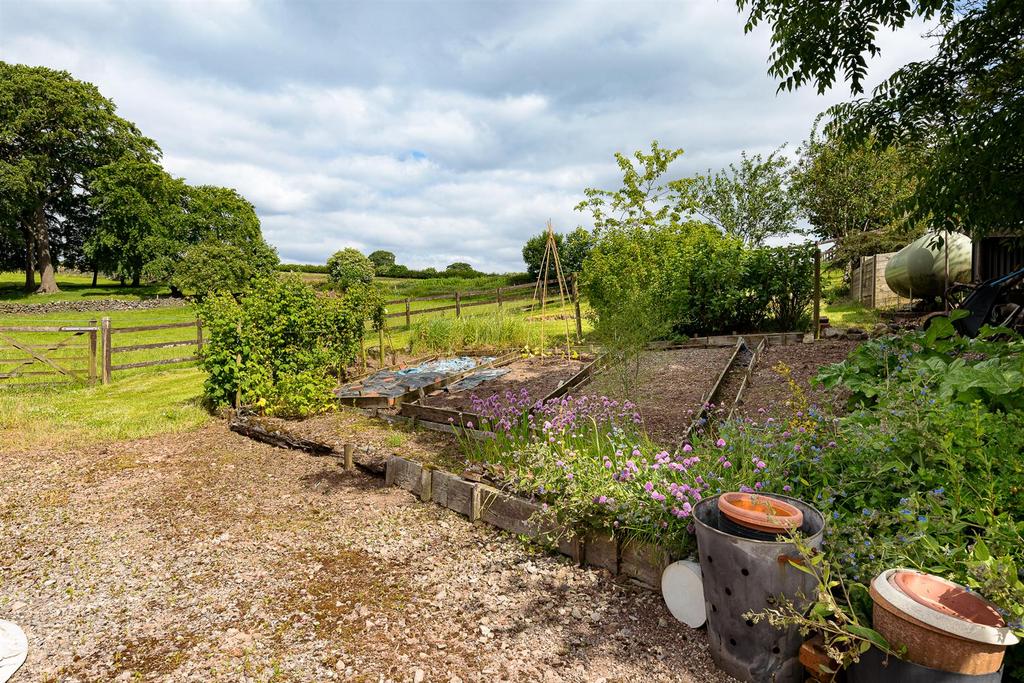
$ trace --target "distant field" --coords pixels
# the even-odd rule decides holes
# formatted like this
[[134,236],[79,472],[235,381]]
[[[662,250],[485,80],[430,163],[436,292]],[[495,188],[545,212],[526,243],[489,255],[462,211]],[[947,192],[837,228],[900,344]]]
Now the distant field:
[[58,273],[57,282],[62,292],[43,295],[24,291],[24,272],[0,272],[0,301],[16,301],[20,303],[31,303],[49,301],[66,301],[77,300],[86,301],[100,299],[138,300],[158,296],[168,296],[170,292],[168,287],[163,285],[150,285],[138,287],[122,286],[119,282],[102,277],[98,279],[97,286],[93,288],[91,275],[77,275]]

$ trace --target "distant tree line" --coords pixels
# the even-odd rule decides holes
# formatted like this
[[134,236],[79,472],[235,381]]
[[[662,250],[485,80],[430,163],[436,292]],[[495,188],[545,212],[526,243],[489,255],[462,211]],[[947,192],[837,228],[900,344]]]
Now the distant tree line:
[[[373,251],[367,257],[354,248],[347,248],[334,253],[325,265],[313,264],[296,264],[282,263],[277,266],[278,271],[328,274],[335,273],[334,281],[338,283],[348,282],[350,278],[363,279],[367,262],[372,268],[372,275],[379,277],[387,277],[417,279],[426,279],[443,277],[472,278],[492,275],[476,270],[471,264],[464,262],[453,262],[442,270],[431,267],[417,270],[396,263],[396,257],[393,252],[382,250]],[[349,275],[341,272],[356,274]]]
[[254,207],[233,189],[206,185],[193,186],[167,173],[161,165],[161,148],[134,125],[117,114],[115,104],[91,84],[76,80],[67,72],[0,62],[0,268],[24,270],[26,289],[44,293],[57,292],[56,269],[60,267],[105,274],[136,286],[144,282],[168,283],[174,292],[203,293],[215,286],[235,290],[261,274],[271,272],[278,261],[276,253],[264,240]]

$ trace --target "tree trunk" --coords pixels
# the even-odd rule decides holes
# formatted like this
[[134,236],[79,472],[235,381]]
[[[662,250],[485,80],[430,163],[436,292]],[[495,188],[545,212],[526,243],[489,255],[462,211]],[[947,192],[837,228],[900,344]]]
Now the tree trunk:
[[98,275],[98,265],[94,265],[92,277],[92,282],[91,286],[94,288],[97,287]]
[[55,271],[51,254],[47,222],[44,207],[41,203],[35,211],[34,220],[34,234],[36,249],[37,268],[40,274],[40,284],[35,293],[55,293],[60,291],[55,278]]
[[27,222],[23,220],[22,225],[23,236],[25,241],[25,291],[30,292],[34,290],[36,286],[35,281],[35,261],[34,256],[35,242],[33,236],[31,227]]
[[139,272],[135,272],[132,276],[132,287],[140,287],[140,279],[141,277]]

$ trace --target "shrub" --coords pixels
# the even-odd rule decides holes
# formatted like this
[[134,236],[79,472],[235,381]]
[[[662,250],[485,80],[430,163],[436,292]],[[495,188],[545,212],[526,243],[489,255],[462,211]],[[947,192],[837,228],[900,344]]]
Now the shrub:
[[277,256],[269,253],[251,253],[233,245],[215,242],[205,242],[188,248],[181,260],[174,266],[171,283],[178,291],[203,299],[217,290],[235,294],[246,291],[254,281],[265,277],[274,271]]
[[375,272],[373,264],[368,258],[354,248],[345,248],[333,254],[327,261],[328,275],[329,281],[343,291],[358,283],[370,284],[374,277]]
[[758,248],[746,253],[744,284],[747,290],[749,303],[746,315],[750,329],[763,329],[766,325],[778,331],[790,331],[806,328],[808,322],[806,311],[812,300],[814,292],[814,253],[816,245],[790,247]]
[[298,276],[267,277],[240,298],[221,292],[211,295],[200,306],[199,311],[208,339],[201,356],[201,364],[208,374],[204,387],[206,399],[213,408],[233,404],[238,392],[242,404],[260,412],[285,415],[306,415],[324,410],[332,404],[331,390],[341,369],[354,361],[368,314],[370,296],[358,288],[345,298],[317,296],[313,288],[301,282]]
[[813,293],[813,247],[745,248],[739,238],[722,234],[710,226],[698,222],[649,228],[612,228],[602,232],[585,262],[581,283],[598,319],[594,329],[599,330],[617,326],[612,317],[632,326],[640,314],[623,317],[620,312],[627,301],[653,300],[647,306],[648,314],[664,334],[687,335],[755,331],[768,329],[793,330],[800,326]]

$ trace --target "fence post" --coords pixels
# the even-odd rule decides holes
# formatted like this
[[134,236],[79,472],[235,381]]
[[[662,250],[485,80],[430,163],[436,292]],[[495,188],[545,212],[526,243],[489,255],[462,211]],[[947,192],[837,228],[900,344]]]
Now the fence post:
[[872,256],[872,267],[871,290],[871,308],[878,309],[877,300],[877,254]]
[[455,296],[455,303],[456,317],[461,317],[461,296],[460,292],[456,291]]
[[860,260],[860,276],[859,291],[858,302],[862,304],[864,303],[864,278],[866,270],[866,257],[861,255]]
[[815,340],[820,339],[820,309],[821,287],[821,252],[819,247],[815,244],[814,261],[814,293],[813,316],[812,324],[813,326],[813,336]]
[[[97,329],[92,329],[89,333],[89,356],[88,361],[89,381],[90,385],[96,384],[97,374]],[[89,323],[95,326],[96,321],[94,320]]]
[[576,328],[578,340],[582,340],[582,326],[580,304],[578,285],[578,274],[574,273],[572,276],[572,295],[574,303]]
[[499,311],[501,310],[503,305],[502,296],[502,289],[499,285],[496,290],[497,308],[498,306]]
[[201,354],[203,346],[203,332],[201,320],[197,317],[196,322],[197,344],[197,356]]
[[407,297],[405,300],[405,313],[406,327],[411,329],[411,300]]
[[111,361],[112,357],[111,342],[112,334],[110,317],[102,317],[101,323],[103,357],[102,384],[109,384],[111,380]]

